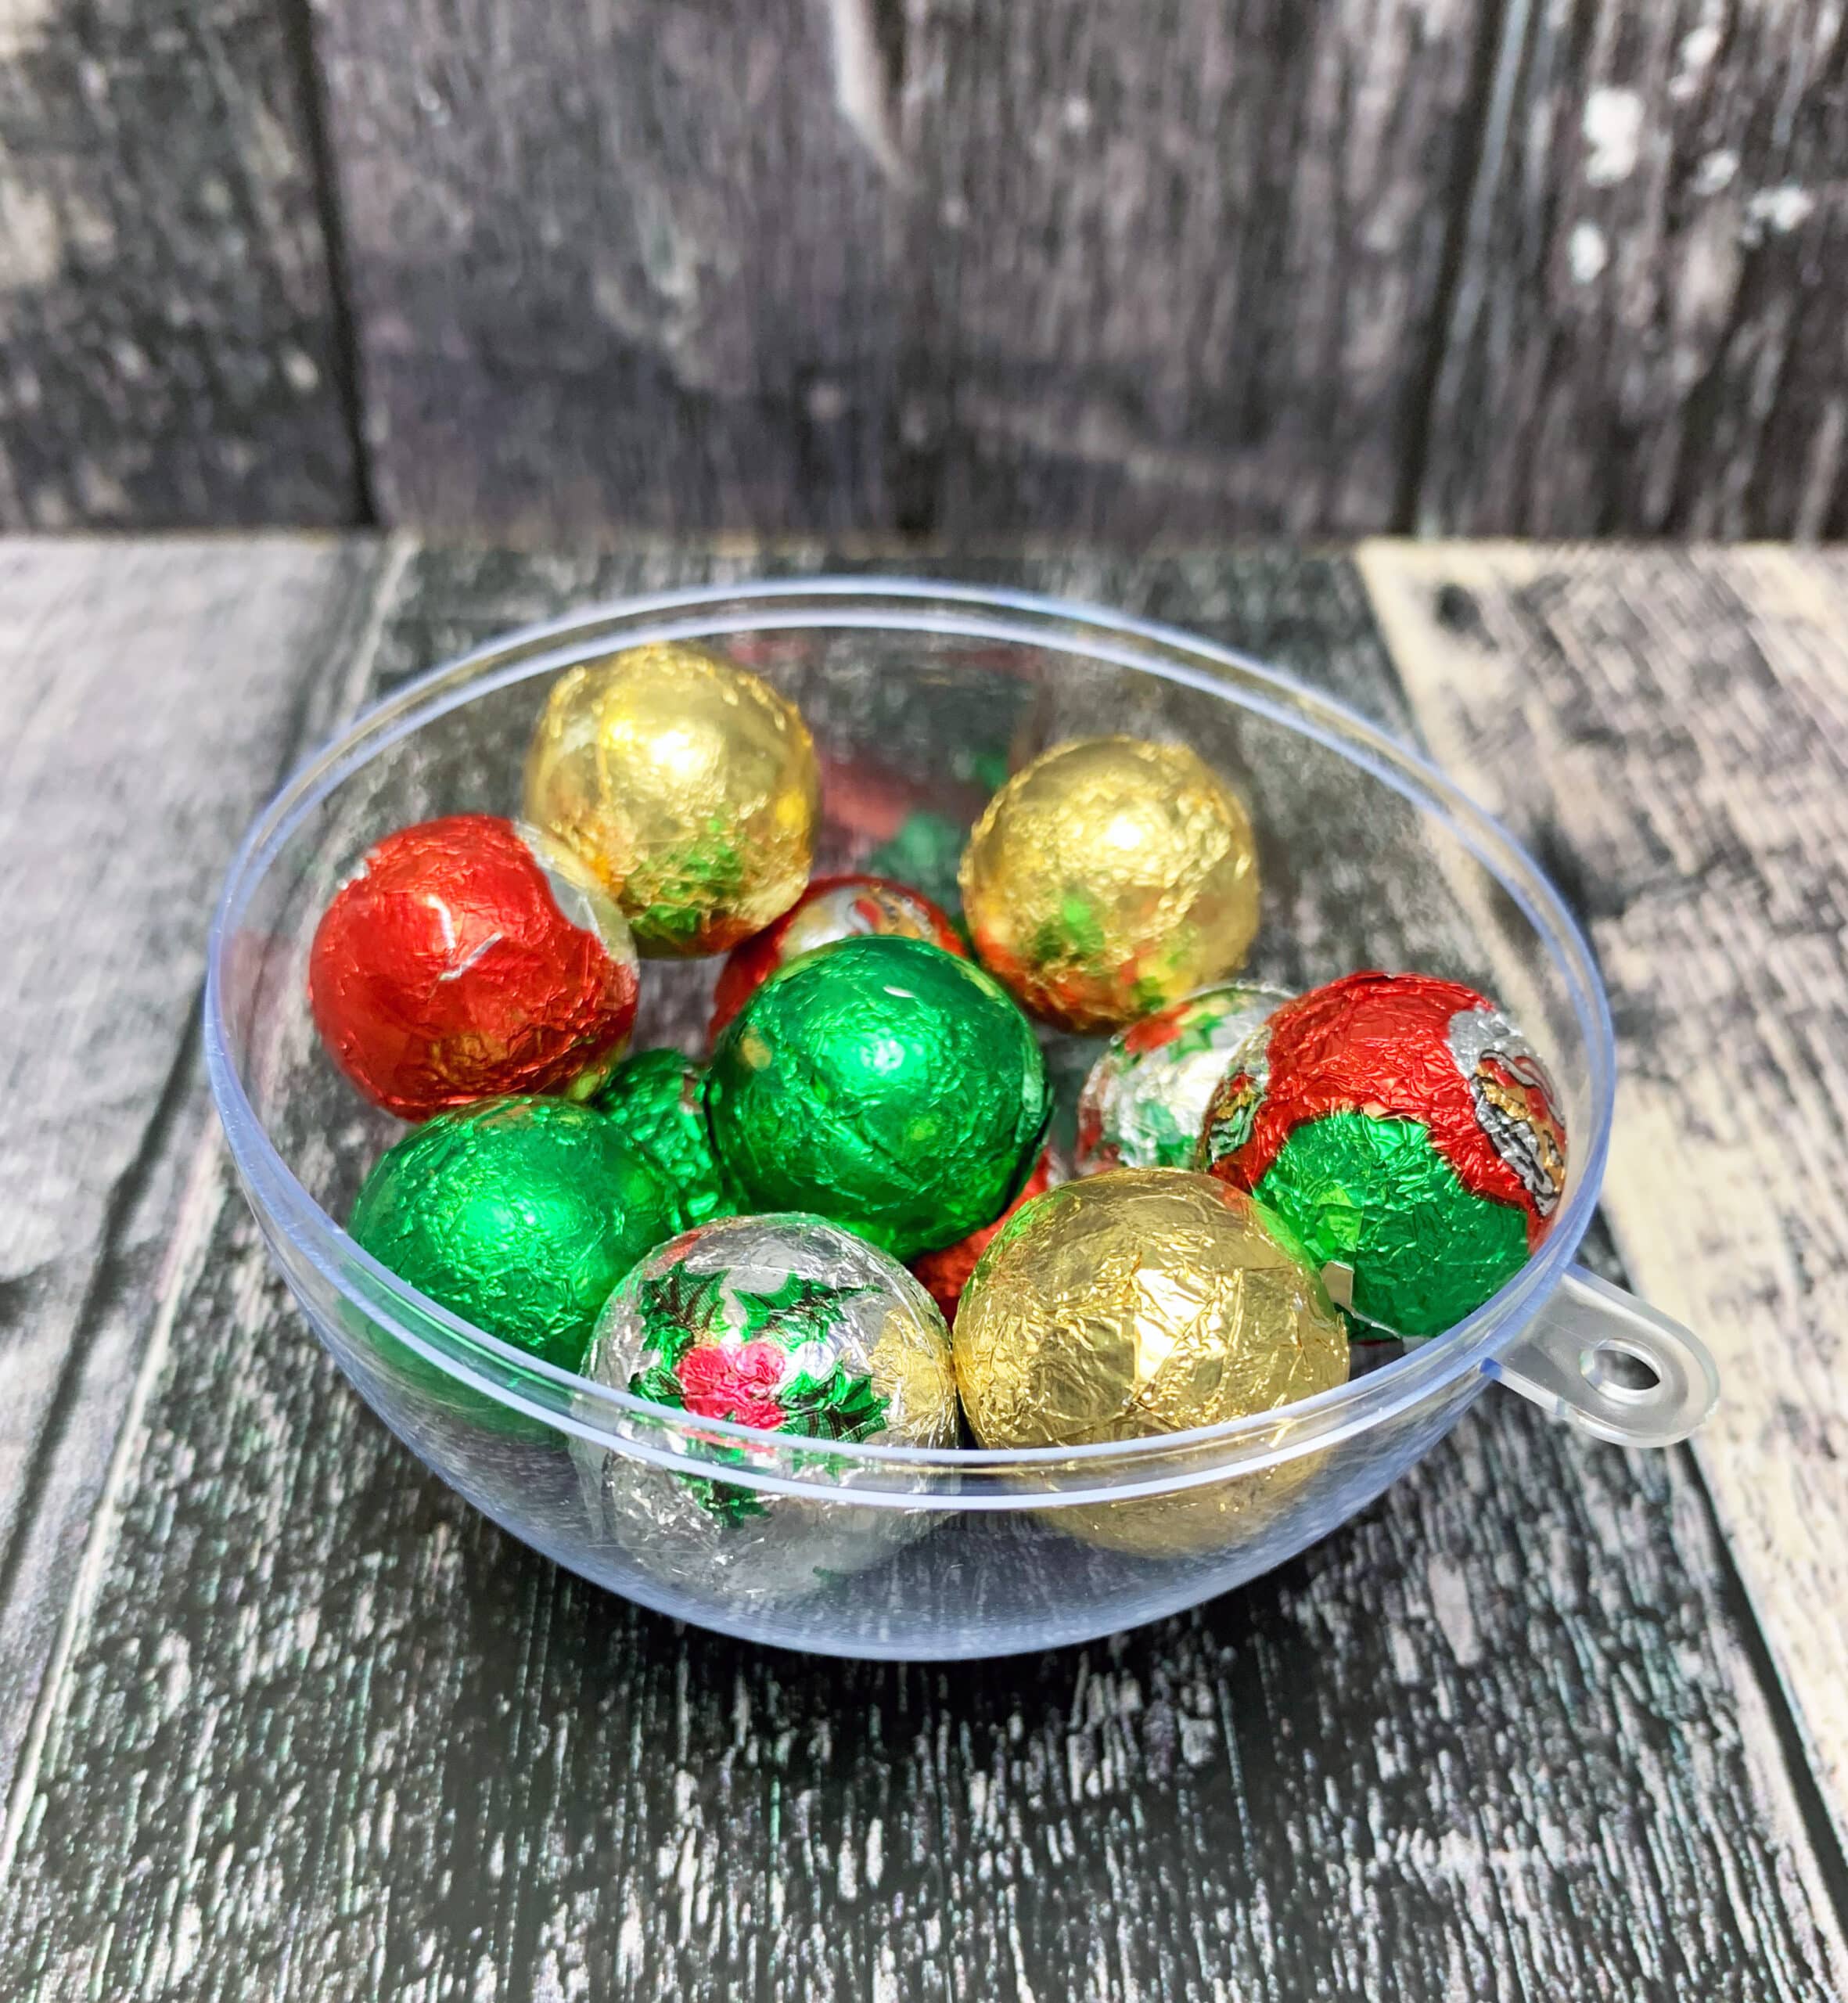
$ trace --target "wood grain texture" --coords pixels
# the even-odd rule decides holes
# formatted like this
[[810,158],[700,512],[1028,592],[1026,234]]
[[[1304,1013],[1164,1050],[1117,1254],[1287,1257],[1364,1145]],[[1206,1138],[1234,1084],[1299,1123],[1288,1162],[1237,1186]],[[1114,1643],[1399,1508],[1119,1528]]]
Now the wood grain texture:
[[1848,61],[1836,0],[1685,0],[1641,11],[1614,0],[1348,0],[1311,9],[1267,0],[1007,7],[987,0],[785,0],[744,15],[694,1],[516,20],[508,1],[326,0],[323,44],[383,505],[394,520],[531,537],[603,523],[934,533],[973,548],[987,534],[1072,530],[1125,539],[1265,530],[1823,534],[1848,527],[1848,363],[1840,334],[1848,235]]
[[18,0],[0,24],[1,525],[354,521],[376,507],[394,523],[526,540],[606,526],[933,533],[974,548],[986,534],[1073,530],[1124,539],[1260,530],[1822,534],[1848,533],[1848,362],[1841,335],[1848,256],[1848,48],[1838,0],[1163,0],[1009,7],[997,0],[608,0],[535,12],[506,0]]
[[1397,519],[1436,322],[1451,183],[1465,171],[1476,10],[1457,0],[1354,0],[1311,13],[1268,0],[1015,9],[951,0],[789,0],[743,13],[687,1],[639,13],[609,0],[565,15],[519,15],[503,0],[437,9],[423,0],[325,0],[322,36],[382,508],[391,520],[528,536],[604,523],[938,532],[973,545],[984,530],[1081,527],[1134,537],[1194,527],[1377,527]]
[[362,502],[351,438],[339,322],[318,206],[301,63],[279,0],[16,0],[0,12],[0,528],[342,523],[358,520]]
[[[1554,1428],[1513,1398],[1494,1399],[1383,1502],[1302,1560],[1192,1616],[1045,1659],[929,1670],[811,1663],[684,1631],[573,1583],[476,1518],[382,1433],[311,1344],[221,1173],[192,1205],[157,1293],[166,1336],[96,1547],[0,1908],[0,1990],[41,2003],[87,1996],[291,1998],[540,1999],[688,1994],[936,1998],[1616,1998],[1823,1999],[1848,1979],[1831,1886],[1724,1551],[1685,1456],[1627,1457]],[[1077,558],[984,566],[1010,580],[1183,619],[1275,656],[1400,725],[1406,715],[1346,564],[1243,555],[1113,565]],[[720,559],[660,551],[584,560],[426,555],[414,560],[360,667],[374,689],[510,620],[643,581],[778,567],[746,549]]]
[[1505,0],[1502,38],[1435,396],[1415,525],[1451,534],[1840,536],[1848,527],[1848,359],[1842,332],[1848,300],[1848,45],[1837,0],[1674,0],[1643,8],[1613,0]]
[[364,548],[282,540],[250,543],[0,543],[0,901],[6,912],[6,949],[0,963],[0,1066],[9,1109],[0,1161],[0,1344],[8,1375],[0,1409],[0,1782],[9,1782],[164,1281],[175,1221],[207,1117],[196,1047],[207,914],[242,827],[325,710],[328,645],[370,567]]
[[1116,536],[1253,530],[1348,530],[1398,520],[1416,454],[1427,372],[1440,333],[1449,218],[1467,182],[1480,49],[1494,11],[1454,0],[1352,0],[1308,9],[1282,0],[1116,0],[1103,5],[1005,6],[974,0],[909,0],[903,124],[919,189],[916,258],[929,283],[923,364],[907,418],[939,459],[939,523],[950,534],[1066,527]]
[[690,0],[638,7],[621,0],[537,11],[499,0],[323,0],[320,36],[368,396],[367,430],[384,516],[424,528],[494,529],[523,537],[601,523],[777,527],[891,523],[885,455],[900,322],[877,145],[842,108],[827,13],[807,0],[736,8]]
[[1624,1084],[1604,1202],[1627,1265],[1645,1294],[1702,1332],[1720,1361],[1724,1398],[1694,1448],[1791,1697],[1840,1836],[1848,1836],[1848,1390],[1839,1333],[1848,1315],[1848,1239],[1838,1195],[1848,1174],[1848,958],[1843,928],[1848,908],[1848,565],[1769,548],[1718,554],[1374,545],[1361,560],[1424,731],[1445,764],[1531,841],[1580,906],[1612,991]]

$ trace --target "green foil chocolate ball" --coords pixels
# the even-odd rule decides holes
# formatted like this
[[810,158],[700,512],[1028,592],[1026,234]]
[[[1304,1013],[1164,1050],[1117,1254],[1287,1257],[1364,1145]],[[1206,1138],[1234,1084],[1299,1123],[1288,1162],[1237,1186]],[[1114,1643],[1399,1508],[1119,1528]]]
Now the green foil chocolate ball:
[[979,967],[922,940],[871,935],[837,942],[785,966],[760,987],[721,1037],[707,1078],[707,1105],[714,1145],[724,1171],[756,1210],[811,1211],[853,1229],[901,1260],[955,1242],[1000,1214],[1036,1159],[1051,1107],[1044,1062],[1030,1025],[998,984]]
[[621,1063],[591,1103],[615,1121],[628,1142],[660,1170],[674,1193],[676,1232],[737,1213],[740,1205],[724,1181],[712,1145],[704,1105],[704,1070],[700,1065],[676,1050],[662,1048],[638,1052]]
[[398,1142],[376,1163],[357,1199],[348,1228],[358,1244],[404,1281],[487,1332],[568,1371],[577,1368],[602,1307],[630,1266],[676,1231],[674,1193],[660,1171],[601,1113],[557,1099],[520,1096],[488,1101],[433,1118]]

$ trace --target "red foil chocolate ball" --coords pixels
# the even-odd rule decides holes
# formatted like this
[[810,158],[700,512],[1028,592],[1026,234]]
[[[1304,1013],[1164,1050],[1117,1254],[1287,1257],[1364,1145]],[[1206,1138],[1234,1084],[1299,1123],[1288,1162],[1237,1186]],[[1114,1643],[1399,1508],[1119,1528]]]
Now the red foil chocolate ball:
[[621,1054],[635,1017],[638,987],[635,948],[622,915],[572,858],[541,836],[497,816],[466,813],[402,829],[379,842],[323,913],[311,951],[308,992],[315,1024],[334,1063],[369,1100],[412,1122],[491,1096],[517,1092],[584,1096],[598,1088]]
[[1195,1165],[1257,1198],[1296,1234],[1317,1269],[1346,1268],[1354,1312],[1403,1336],[1435,1335],[1462,1319],[1510,1278],[1549,1229],[1565,1188],[1567,1138],[1557,1092],[1537,1054],[1490,999],[1462,984],[1428,976],[1362,972],[1336,981],[1282,1005],[1233,1052],[1204,1120]]
[[787,913],[732,951],[717,982],[710,1033],[715,1041],[750,995],[775,969],[814,949],[840,939],[868,934],[918,938],[966,958],[965,944],[946,913],[924,894],[901,883],[872,875],[841,875],[815,879]]

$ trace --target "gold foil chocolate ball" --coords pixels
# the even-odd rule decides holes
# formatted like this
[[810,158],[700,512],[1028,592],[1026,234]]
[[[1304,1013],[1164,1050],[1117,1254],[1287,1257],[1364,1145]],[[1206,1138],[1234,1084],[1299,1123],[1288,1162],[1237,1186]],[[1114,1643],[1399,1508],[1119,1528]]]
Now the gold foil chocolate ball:
[[954,1332],[958,1380],[965,1412],[978,1441],[989,1447],[1067,1446],[1189,1430],[1283,1405],[1346,1381],[1347,1358],[1344,1329],[1322,1286],[1282,1229],[1255,1201],[1191,1171],[1121,1169],[1052,1188],[1016,1213],[984,1254],[962,1297]]
[[796,708],[758,678],[692,645],[657,643],[570,669],[555,684],[527,755],[524,816],[576,852],[620,904],[643,955],[677,958],[724,952],[781,915],[808,883],[819,799],[818,768],[811,735]]
[[1242,963],[1258,925],[1258,870],[1250,821],[1239,797],[1186,747],[1115,735],[1055,745],[1012,778],[991,801],[965,852],[959,876],[965,915],[981,959],[1030,1010],[1070,1030],[1109,1030],[1232,973]]
[[[982,1257],[962,1296],[952,1332],[958,1388],[969,1423],[980,1444],[990,1448],[1075,1446],[1186,1431],[1285,1406],[1346,1381],[1348,1343],[1339,1314],[1282,1228],[1254,1201],[1224,1203],[1225,1186],[1188,1171],[1122,1168],[1054,1188],[1016,1213]],[[1048,1509],[1047,1520],[1098,1545],[1156,1555],[1246,1537],[1298,1477],[1289,1465],[1257,1475],[1127,1502]]]

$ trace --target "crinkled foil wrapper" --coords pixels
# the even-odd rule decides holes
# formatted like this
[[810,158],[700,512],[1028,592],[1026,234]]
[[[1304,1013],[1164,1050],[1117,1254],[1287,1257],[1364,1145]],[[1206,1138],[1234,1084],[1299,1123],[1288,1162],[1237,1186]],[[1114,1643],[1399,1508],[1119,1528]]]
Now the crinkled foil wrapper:
[[[954,1332],[957,1375],[966,1416],[978,1440],[991,1448],[1074,1446],[1183,1432],[1282,1408],[1346,1381],[1348,1343],[1340,1318],[1288,1234],[1254,1202],[1203,1175],[1167,1169],[1122,1169],[1059,1186],[1019,1211],[993,1242],[963,1294]],[[1249,1534],[1249,1512],[1271,1508],[1309,1472],[1292,1462],[1274,1473],[1125,1503],[1048,1509],[1047,1520],[1098,1544],[1154,1554],[1188,1552]]]
[[734,949],[717,978],[710,1032],[715,1040],[754,991],[777,969],[836,940],[860,936],[893,936],[926,940],[962,957],[966,948],[947,915],[926,897],[902,883],[870,875],[845,875],[815,879],[789,912],[763,932]]
[[635,1053],[620,1063],[591,1103],[616,1121],[627,1139],[656,1166],[675,1192],[676,1232],[738,1212],[742,1203],[721,1169],[713,1148],[704,1106],[704,1067],[675,1049],[658,1048]]
[[601,1114],[560,1099],[517,1097],[490,1101],[432,1119],[399,1142],[376,1163],[355,1202],[348,1229],[361,1246],[404,1281],[480,1328],[567,1371],[577,1369],[604,1300],[631,1264],[674,1230],[672,1194],[664,1178]]
[[1431,976],[1361,973],[1328,984],[1282,1008],[1232,1055],[1203,1124],[1199,1165],[1260,1199],[1285,1220],[1315,1261],[1349,1269],[1353,1311],[1364,1321],[1409,1338],[1437,1334],[1461,1320],[1513,1275],[1548,1229],[1566,1185],[1566,1135],[1556,1091],[1540,1059],[1515,1027],[1486,998],[1462,984]]
[[496,816],[465,813],[397,829],[369,850],[361,870],[333,897],[317,928],[309,965],[310,1005],[324,1045],[341,1070],[369,1099],[402,1119],[416,1120],[488,1097],[523,1091],[588,1095],[619,1057],[635,1018],[638,990],[635,944],[621,914],[575,861],[535,832]]
[[[676,1415],[658,1424],[623,1419],[620,1429],[649,1444],[685,1451],[700,1439],[700,1419],[730,1419],[774,1435],[761,1448],[706,1433],[700,1473],[677,1473],[575,1438],[571,1446],[588,1505],[625,1558],[656,1580],[736,1608],[796,1598],[874,1564],[929,1529],[937,1518],[927,1509],[856,1505],[849,1499],[857,1470],[830,1446],[845,1442],[951,1447],[958,1439],[958,1409],[949,1334],[930,1297],[905,1270],[850,1233],[811,1215],[727,1218],[680,1236],[642,1262],[614,1293],[600,1320],[581,1374],[667,1406]],[[727,1466],[814,1475],[814,1496],[757,1491],[724,1478]],[[609,1410],[586,1405],[586,1413],[608,1427]]]
[[830,1217],[902,1259],[954,1242],[996,1217],[1026,1178],[1042,1141],[1051,1107],[1044,1060],[1030,1025],[994,980],[973,963],[917,940],[858,937],[825,947],[778,972],[752,996],[718,1042],[708,1075],[707,1106],[715,1146],[725,1171],[758,1210],[809,1210]]
[[1120,1167],[1192,1167],[1204,1117],[1230,1056],[1273,1011],[1292,998],[1285,991],[1262,985],[1233,984],[1202,991],[1120,1031],[1093,1066],[1080,1095],[1077,1117],[1077,1174],[1087,1177]]
[[965,914],[981,958],[1028,1009],[1065,1029],[1088,1032],[1110,1030],[1236,971],[1258,927],[1259,881],[1255,840],[1243,803],[1192,751],[1180,746],[1110,736],[1055,745],[1015,775],[991,800],[970,840],[959,873]]
[[638,648],[568,671],[553,687],[527,756],[525,817],[577,854],[620,903],[645,956],[686,956],[724,952],[782,914],[800,894],[809,877],[819,800],[819,771],[810,733],[796,708],[758,678],[692,645],[666,644]]

